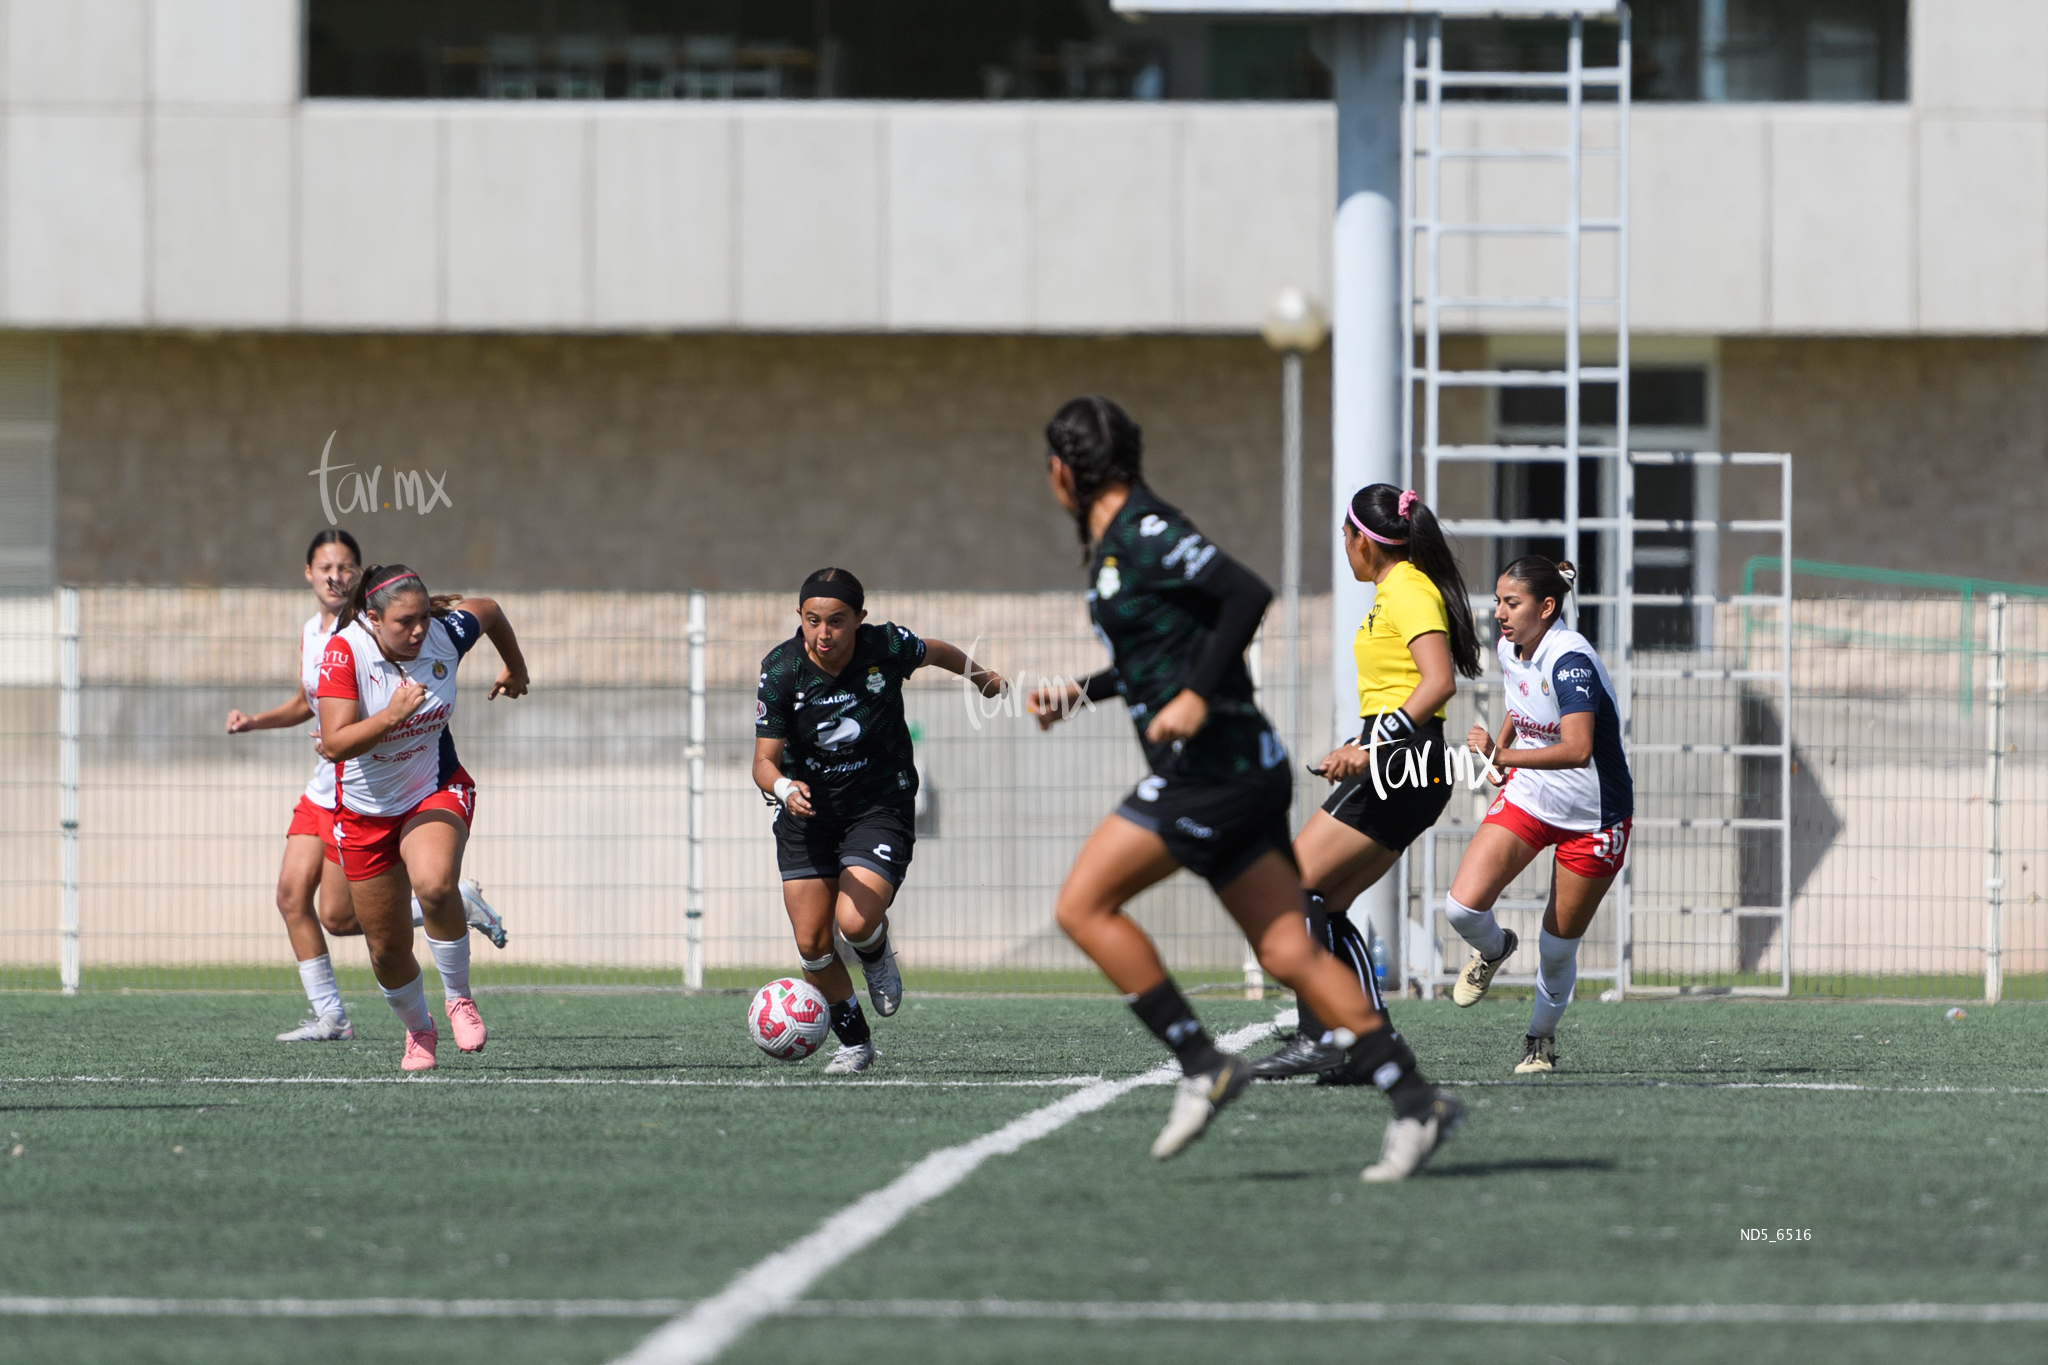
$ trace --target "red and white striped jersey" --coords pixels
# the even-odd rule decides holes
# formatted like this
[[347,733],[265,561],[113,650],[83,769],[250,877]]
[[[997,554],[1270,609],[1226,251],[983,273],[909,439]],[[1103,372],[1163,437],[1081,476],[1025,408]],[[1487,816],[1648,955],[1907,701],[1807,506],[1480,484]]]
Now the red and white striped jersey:
[[413,809],[444,782],[444,758],[452,762],[453,746],[446,733],[456,700],[456,672],[461,659],[483,634],[476,616],[459,610],[431,620],[417,657],[400,664],[385,658],[365,622],[357,621],[330,637],[320,664],[317,697],[357,699],[364,717],[380,713],[407,679],[421,685],[428,694],[418,709],[367,753],[334,766],[339,785],[337,806],[364,815],[401,815]]
[[[320,666],[332,630],[317,611],[302,625],[300,681],[306,701],[314,713],[314,731],[318,730],[318,703],[316,695]],[[334,764],[316,759],[316,767],[304,793],[306,798],[321,809],[332,809],[334,805],[335,781]]]

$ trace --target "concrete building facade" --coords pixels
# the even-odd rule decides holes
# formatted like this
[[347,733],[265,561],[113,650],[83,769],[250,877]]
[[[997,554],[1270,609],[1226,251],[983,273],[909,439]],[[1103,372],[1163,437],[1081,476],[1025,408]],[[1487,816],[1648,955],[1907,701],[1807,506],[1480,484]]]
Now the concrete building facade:
[[[402,557],[467,586],[776,587],[796,560],[842,559],[902,588],[1064,586],[1073,580],[1072,532],[1039,489],[1038,427],[1073,392],[1117,395],[1146,427],[1160,487],[1265,572],[1277,570],[1278,364],[1255,337],[1266,302],[1284,284],[1327,298],[1334,130],[1322,104],[372,101],[302,98],[302,10],[297,0],[9,0],[0,19],[0,573],[14,589],[70,582],[264,583],[289,575],[308,534],[327,521],[314,471],[330,435],[337,480],[380,469],[379,505],[401,472],[439,475],[445,501],[346,517],[380,559]],[[1707,376],[1698,442],[1796,455],[1800,552],[1850,562],[2048,582],[2048,555],[2035,535],[2048,458],[2048,9],[2031,0],[1926,0],[1911,7],[1909,100],[1890,104],[1639,105],[1632,123],[1632,327],[1646,349]],[[1463,105],[1449,114],[1450,137],[1478,147],[1555,139],[1557,114],[1527,105]],[[1545,262],[1490,243],[1446,264],[1451,283],[1541,275]],[[1329,520],[1314,466],[1328,449],[1326,356],[1311,364],[1310,533]],[[1465,318],[1472,353],[1541,349],[1527,318]],[[1452,202],[1543,206],[1547,186],[1486,178],[1475,167]],[[1482,405],[1460,415],[1479,429],[1506,419]]]

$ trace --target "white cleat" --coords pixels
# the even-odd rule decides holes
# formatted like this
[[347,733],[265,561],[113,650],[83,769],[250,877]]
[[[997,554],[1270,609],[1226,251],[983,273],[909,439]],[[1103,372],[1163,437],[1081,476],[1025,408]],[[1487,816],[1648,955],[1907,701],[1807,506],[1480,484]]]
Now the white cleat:
[[1504,945],[1498,957],[1487,959],[1476,949],[1454,983],[1451,992],[1453,1001],[1461,1008],[1472,1006],[1485,996],[1496,973],[1515,952],[1519,942],[1515,932],[1504,930]]
[[1387,1127],[1379,1161],[1361,1172],[1361,1180],[1368,1183],[1398,1182],[1413,1176],[1430,1157],[1465,1121],[1465,1106],[1455,1096],[1439,1091],[1430,1110],[1420,1118],[1395,1118]]
[[886,949],[881,959],[873,963],[862,960],[861,965],[868,993],[878,1015],[885,1017],[893,1016],[900,1007],[903,987],[894,947],[890,945]]
[[486,936],[497,949],[506,947],[507,935],[502,918],[483,897],[480,883],[473,879],[463,879],[458,883],[467,925]]
[[1209,1072],[1183,1078],[1177,1083],[1174,1100],[1168,1119],[1152,1145],[1150,1154],[1156,1160],[1166,1160],[1176,1155],[1204,1133],[1216,1113],[1239,1096],[1254,1080],[1251,1063],[1245,1058],[1234,1054],[1225,1054],[1221,1065]]
[[324,1041],[342,1041],[353,1039],[353,1028],[345,1013],[334,1013],[305,1020],[297,1029],[275,1035],[278,1042]]
[[850,1075],[864,1072],[874,1063],[878,1055],[872,1041],[857,1045],[842,1045],[824,1069],[824,1075]]

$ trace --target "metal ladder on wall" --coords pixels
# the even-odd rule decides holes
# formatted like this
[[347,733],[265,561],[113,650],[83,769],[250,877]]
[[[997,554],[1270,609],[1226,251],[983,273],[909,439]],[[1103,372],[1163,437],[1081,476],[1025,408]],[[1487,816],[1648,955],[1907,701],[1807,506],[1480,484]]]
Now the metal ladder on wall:
[[[1575,595],[1580,606],[1598,609],[1628,757],[1639,783],[1635,830],[1777,831],[1777,887],[1790,889],[1789,574],[1779,597],[1720,597],[1716,602],[1777,607],[1777,669],[1737,669],[1637,667],[1633,635],[1636,607],[1702,605],[1694,595],[1635,592],[1636,532],[1775,531],[1790,564],[1790,468],[1787,456],[1635,453],[1629,450],[1628,180],[1631,38],[1628,11],[1622,6],[1616,65],[1594,68],[1584,65],[1585,18],[1571,18],[1566,67],[1562,72],[1488,72],[1444,69],[1441,17],[1410,21],[1404,53],[1402,290],[1403,361],[1402,453],[1404,480],[1436,508],[1445,466],[1563,465],[1563,515],[1560,519],[1444,518],[1443,528],[1451,537],[1493,544],[1520,538],[1562,538],[1567,558],[1583,565],[1582,535],[1602,537],[1601,581]],[[1636,743],[1635,718],[1640,683],[1756,685],[1773,683],[1779,721],[1775,744]],[[1636,467],[1684,462],[1782,465],[1780,517],[1770,521],[1650,521],[1634,517]],[[1768,754],[1778,760],[1778,809],[1771,815],[1644,814],[1643,759],[1719,755],[1727,764]],[[1470,161],[1561,165],[1568,184],[1568,210],[1561,221],[1543,223],[1446,220],[1443,179],[1446,166]],[[1532,148],[1447,147],[1443,135],[1444,92],[1461,89],[1556,91],[1569,131],[1564,145]],[[1447,238],[1561,238],[1567,255],[1562,294],[1447,295],[1442,286]],[[1504,310],[1559,319],[1564,363],[1556,369],[1447,369],[1442,361],[1444,311]],[[1441,401],[1445,389],[1503,390],[1511,388],[1562,389],[1564,432],[1558,444],[1452,444],[1443,440]],[[1776,917],[1782,981],[1768,993],[1788,993],[1791,984],[1789,894],[1776,905],[1708,906],[1677,904],[1668,895],[1637,896],[1639,855],[1633,850],[1628,868],[1609,896],[1615,965],[1580,968],[1581,979],[1611,980],[1619,992],[1631,991],[1632,916],[1647,911]],[[1403,908],[1403,939],[1437,940],[1430,929],[1448,879],[1437,859],[1439,837],[1470,834],[1469,827],[1439,825],[1420,840],[1420,927]],[[1616,385],[1615,435],[1611,446],[1581,441],[1582,385]],[[1613,296],[1587,296],[1582,244],[1596,234],[1614,241],[1615,275]],[[1616,203],[1612,218],[1585,215],[1585,165],[1600,158],[1613,161]],[[1613,91],[1615,145],[1589,148],[1584,141],[1587,91]],[[1581,473],[1583,460],[1603,461],[1602,488],[1613,490],[1605,516],[1581,516]],[[1614,339],[1611,365],[1585,364],[1588,309],[1601,315]],[[1428,994],[1452,981],[1456,969],[1435,958],[1418,980]],[[1541,912],[1542,900],[1502,898],[1497,909]],[[1491,610],[1489,591],[1473,595],[1475,615]],[[1490,662],[1482,698],[1500,684]],[[1533,976],[1502,975],[1504,984],[1532,984]],[[1415,885],[1404,854],[1400,886]]]

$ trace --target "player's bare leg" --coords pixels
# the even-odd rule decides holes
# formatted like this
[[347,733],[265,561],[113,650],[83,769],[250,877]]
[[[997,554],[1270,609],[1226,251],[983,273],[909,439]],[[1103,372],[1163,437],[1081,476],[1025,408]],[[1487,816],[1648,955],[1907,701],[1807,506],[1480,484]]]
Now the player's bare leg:
[[1444,907],[1449,924],[1473,948],[1473,955],[1453,986],[1452,999],[1463,1008],[1477,1003],[1486,993],[1494,976],[1519,946],[1518,936],[1498,924],[1491,907],[1540,851],[1499,825],[1482,824],[1475,832],[1458,867]]
[[1577,950],[1615,876],[1589,878],[1566,867],[1554,866],[1551,888],[1543,919],[1535,996],[1531,1021],[1515,1071],[1521,1075],[1554,1072],[1557,1056],[1555,1040],[1557,1026],[1571,1000],[1577,977]]
[[1169,1116],[1151,1150],[1157,1160],[1174,1156],[1203,1133],[1216,1112],[1236,1098],[1252,1080],[1247,1060],[1218,1050],[1171,979],[1149,936],[1123,913],[1122,906],[1145,889],[1171,875],[1179,866],[1158,835],[1114,814],[1101,823],[1081,850],[1060,892],[1054,913],[1060,926],[1122,992],[1134,1013],[1175,1055],[1184,1071]]
[[466,1053],[484,1049],[488,1036],[470,989],[470,947],[469,926],[460,888],[461,859],[468,835],[467,825],[451,811],[429,809],[409,822],[401,838],[401,855],[422,914],[425,937],[444,988],[444,1010],[459,1048]]
[[315,910],[316,887],[322,912],[330,899],[325,871],[331,868],[342,885],[342,904],[347,905],[346,881],[325,857],[323,843],[318,837],[301,834],[288,836],[276,891],[276,905],[285,924],[312,1015],[293,1029],[276,1036],[280,1042],[348,1040],[354,1034],[337,986],[323,928],[323,916]]
[[877,1054],[849,972],[838,954],[833,934],[844,877],[788,879],[782,883],[783,897],[806,980],[823,992],[830,1008],[832,1028],[841,1045],[826,1068],[828,1074],[854,1074],[871,1066]]
[[878,1014],[886,1018],[896,1013],[901,1003],[902,983],[886,917],[897,887],[875,870],[851,864],[842,868],[834,913],[839,932],[853,948],[861,965],[870,998]]

